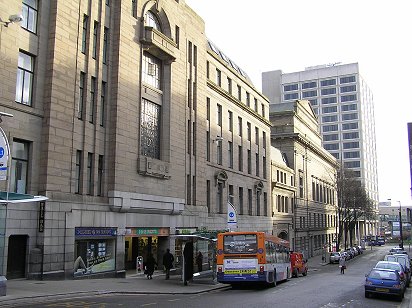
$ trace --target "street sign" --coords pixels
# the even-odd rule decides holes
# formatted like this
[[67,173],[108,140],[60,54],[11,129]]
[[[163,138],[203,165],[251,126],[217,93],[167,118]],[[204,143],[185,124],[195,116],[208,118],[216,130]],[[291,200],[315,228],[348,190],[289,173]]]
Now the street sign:
[[7,178],[7,173],[9,154],[10,150],[9,149],[9,145],[5,132],[0,127],[0,181],[2,180],[6,180]]

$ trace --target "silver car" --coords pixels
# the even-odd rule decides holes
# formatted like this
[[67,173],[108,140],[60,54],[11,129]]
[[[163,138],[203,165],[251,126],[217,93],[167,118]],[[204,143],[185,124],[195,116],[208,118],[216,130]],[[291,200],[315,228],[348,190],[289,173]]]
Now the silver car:
[[329,256],[329,262],[332,263],[339,263],[339,260],[341,256],[341,253],[339,252],[331,252]]

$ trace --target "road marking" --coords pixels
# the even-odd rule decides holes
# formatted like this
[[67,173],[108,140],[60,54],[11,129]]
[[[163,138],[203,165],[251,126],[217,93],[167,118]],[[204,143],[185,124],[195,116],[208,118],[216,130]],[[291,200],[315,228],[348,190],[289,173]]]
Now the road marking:
[[182,299],[170,299],[167,301],[172,302],[173,302],[181,300]]
[[157,305],[157,303],[146,303],[148,304],[143,304],[139,306],[141,307],[149,306],[153,305]]

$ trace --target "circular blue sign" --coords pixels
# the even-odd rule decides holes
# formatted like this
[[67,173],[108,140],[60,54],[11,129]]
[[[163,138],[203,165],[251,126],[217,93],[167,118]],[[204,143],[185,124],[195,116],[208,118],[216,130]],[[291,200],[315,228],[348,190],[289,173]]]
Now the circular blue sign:
[[0,158],[4,158],[3,157],[5,153],[5,149],[2,147],[0,147]]
[[229,217],[233,218],[234,216],[234,212],[230,212],[229,215]]

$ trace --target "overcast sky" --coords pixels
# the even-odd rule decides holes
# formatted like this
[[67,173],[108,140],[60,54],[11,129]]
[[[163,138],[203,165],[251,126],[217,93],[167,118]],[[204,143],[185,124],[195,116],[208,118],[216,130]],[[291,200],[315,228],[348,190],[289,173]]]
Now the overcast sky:
[[412,31],[412,0],[383,1],[379,0],[350,0],[342,1],[320,0],[256,0],[252,1],[240,0],[186,0],[187,4],[205,21],[206,35],[229,57],[248,74],[257,89],[261,90],[261,72],[280,69],[285,73],[304,70],[305,67],[336,62],[349,63],[359,62],[361,74],[373,92],[375,107],[379,192],[379,201],[385,201],[389,198],[401,201],[402,205],[412,205],[410,186],[407,129],[407,122],[412,122],[412,77],[412,49],[411,45]]

